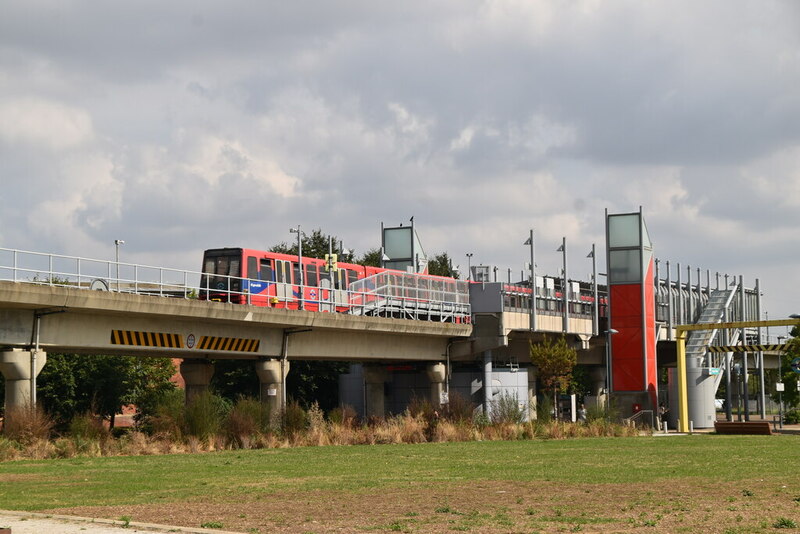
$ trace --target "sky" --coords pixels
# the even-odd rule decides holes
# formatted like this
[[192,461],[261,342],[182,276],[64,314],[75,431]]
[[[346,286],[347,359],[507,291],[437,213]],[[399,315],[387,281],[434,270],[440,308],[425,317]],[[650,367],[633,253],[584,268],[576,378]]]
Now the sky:
[[587,254],[595,242],[604,273],[604,214],[643,211],[658,259],[742,277],[749,288],[760,279],[764,310],[772,319],[800,312],[800,5],[790,1],[580,1],[252,1],[92,2],[80,0],[3,1],[0,13],[0,247],[113,260],[115,239],[125,240],[120,252],[123,261],[199,270],[203,249],[227,246],[265,248],[292,240],[290,226],[334,234],[358,254],[380,245],[380,225],[405,225],[412,216],[427,253],[447,251],[464,271],[468,260],[519,273],[530,253],[523,243],[533,227],[539,273],[558,274],[562,236],[567,239],[571,277],[587,280],[592,272]]

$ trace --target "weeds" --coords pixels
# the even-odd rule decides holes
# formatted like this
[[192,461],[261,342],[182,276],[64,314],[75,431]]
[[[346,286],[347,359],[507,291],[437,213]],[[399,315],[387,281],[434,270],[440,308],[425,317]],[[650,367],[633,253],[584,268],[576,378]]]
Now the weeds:
[[0,460],[34,459],[187,453],[232,449],[252,449],[334,445],[421,443],[430,442],[459,442],[485,440],[505,441],[610,436],[630,436],[638,434],[634,429],[599,419],[583,424],[542,420],[523,422],[518,404],[513,397],[499,399],[493,407],[491,420],[481,413],[473,417],[474,406],[453,394],[453,404],[437,410],[424,399],[414,401],[404,414],[361,422],[352,408],[345,406],[332,411],[328,416],[315,404],[306,411],[297,402],[290,402],[284,413],[270,413],[256,399],[240,398],[232,405],[209,393],[197,396],[186,406],[179,391],[165,395],[152,416],[141,421],[139,428],[115,438],[95,416],[87,414],[76,417],[70,424],[69,433],[51,440],[52,421],[40,410],[21,410],[10,413],[4,436],[0,437]]

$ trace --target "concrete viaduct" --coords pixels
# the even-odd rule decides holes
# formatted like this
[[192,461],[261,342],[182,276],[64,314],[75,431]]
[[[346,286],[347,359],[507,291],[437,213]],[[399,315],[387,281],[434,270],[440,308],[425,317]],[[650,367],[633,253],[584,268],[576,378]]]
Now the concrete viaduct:
[[[291,360],[333,360],[365,363],[365,380],[371,415],[384,415],[382,396],[385,364],[401,362],[426,362],[433,400],[437,403],[447,375],[446,362],[479,360],[491,374],[492,361],[528,361],[528,343],[550,332],[563,332],[561,315],[541,316],[536,333],[529,330],[529,314],[498,310],[474,313],[472,325],[303,311],[85,289],[20,282],[0,281],[0,371],[6,379],[6,406],[24,405],[35,398],[36,376],[46,362],[46,352],[183,358],[180,370],[186,384],[187,399],[207,387],[213,374],[212,359],[252,359],[261,384],[262,400],[270,406],[279,406],[285,394],[283,384]],[[603,337],[592,337],[592,319],[583,315],[570,320],[570,340],[579,350],[579,363],[602,366],[604,346]],[[598,389],[605,376],[597,376]],[[535,385],[531,383],[531,395],[535,394]]]

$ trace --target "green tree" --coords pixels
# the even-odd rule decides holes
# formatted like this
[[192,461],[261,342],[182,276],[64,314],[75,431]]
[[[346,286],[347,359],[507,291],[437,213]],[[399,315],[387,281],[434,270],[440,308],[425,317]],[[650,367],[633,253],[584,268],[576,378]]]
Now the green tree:
[[530,357],[533,364],[537,367],[540,380],[545,389],[551,389],[554,398],[562,386],[568,386],[572,377],[572,372],[577,363],[577,351],[568,344],[563,334],[555,342],[549,336],[545,335],[539,344],[530,343]]
[[[782,368],[782,380],[784,384],[784,391],[782,395],[784,404],[787,408],[791,408],[800,406],[800,393],[797,389],[797,385],[800,380],[800,374],[794,372],[790,366],[790,362],[795,358],[800,357],[800,327],[794,326],[790,334],[792,337],[786,342],[789,346],[781,356]],[[771,396],[774,401],[778,402],[780,395],[776,392],[772,392]]]
[[368,266],[379,267],[381,264],[381,248],[373,248],[365,252],[357,261],[358,264]]
[[[301,240],[302,246],[302,252],[304,257],[319,258],[324,258],[329,252],[329,245],[334,254],[340,254],[339,261],[350,262],[356,257],[352,251],[347,255],[341,255],[341,240],[335,236],[331,236],[323,233],[321,229],[315,229],[309,234],[303,232]],[[282,242],[270,248],[271,252],[297,255],[298,251],[296,238],[293,242]]]
[[428,270],[429,274],[433,275],[457,278],[459,277],[458,272],[452,267],[452,261],[447,252],[443,252],[432,255],[434,256],[428,260]]
[[48,354],[48,360],[37,380],[38,388],[37,396],[44,408],[56,421],[58,427],[64,429],[76,415],[91,412],[108,420],[113,429],[116,414],[126,405],[135,404],[141,409],[154,405],[157,397],[175,386],[169,381],[176,371],[170,360],[161,358],[143,358],[128,356],[99,356]]

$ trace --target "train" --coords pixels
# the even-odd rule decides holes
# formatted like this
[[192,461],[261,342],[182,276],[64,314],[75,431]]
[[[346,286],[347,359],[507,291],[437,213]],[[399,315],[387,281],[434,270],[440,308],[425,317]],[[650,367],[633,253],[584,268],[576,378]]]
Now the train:
[[204,252],[199,298],[203,300],[218,301],[279,308],[418,318],[433,318],[466,322],[469,317],[469,292],[467,283],[454,278],[425,274],[414,274],[392,269],[335,261],[331,256],[327,259],[304,257],[298,263],[298,256],[245,248],[214,248]]

